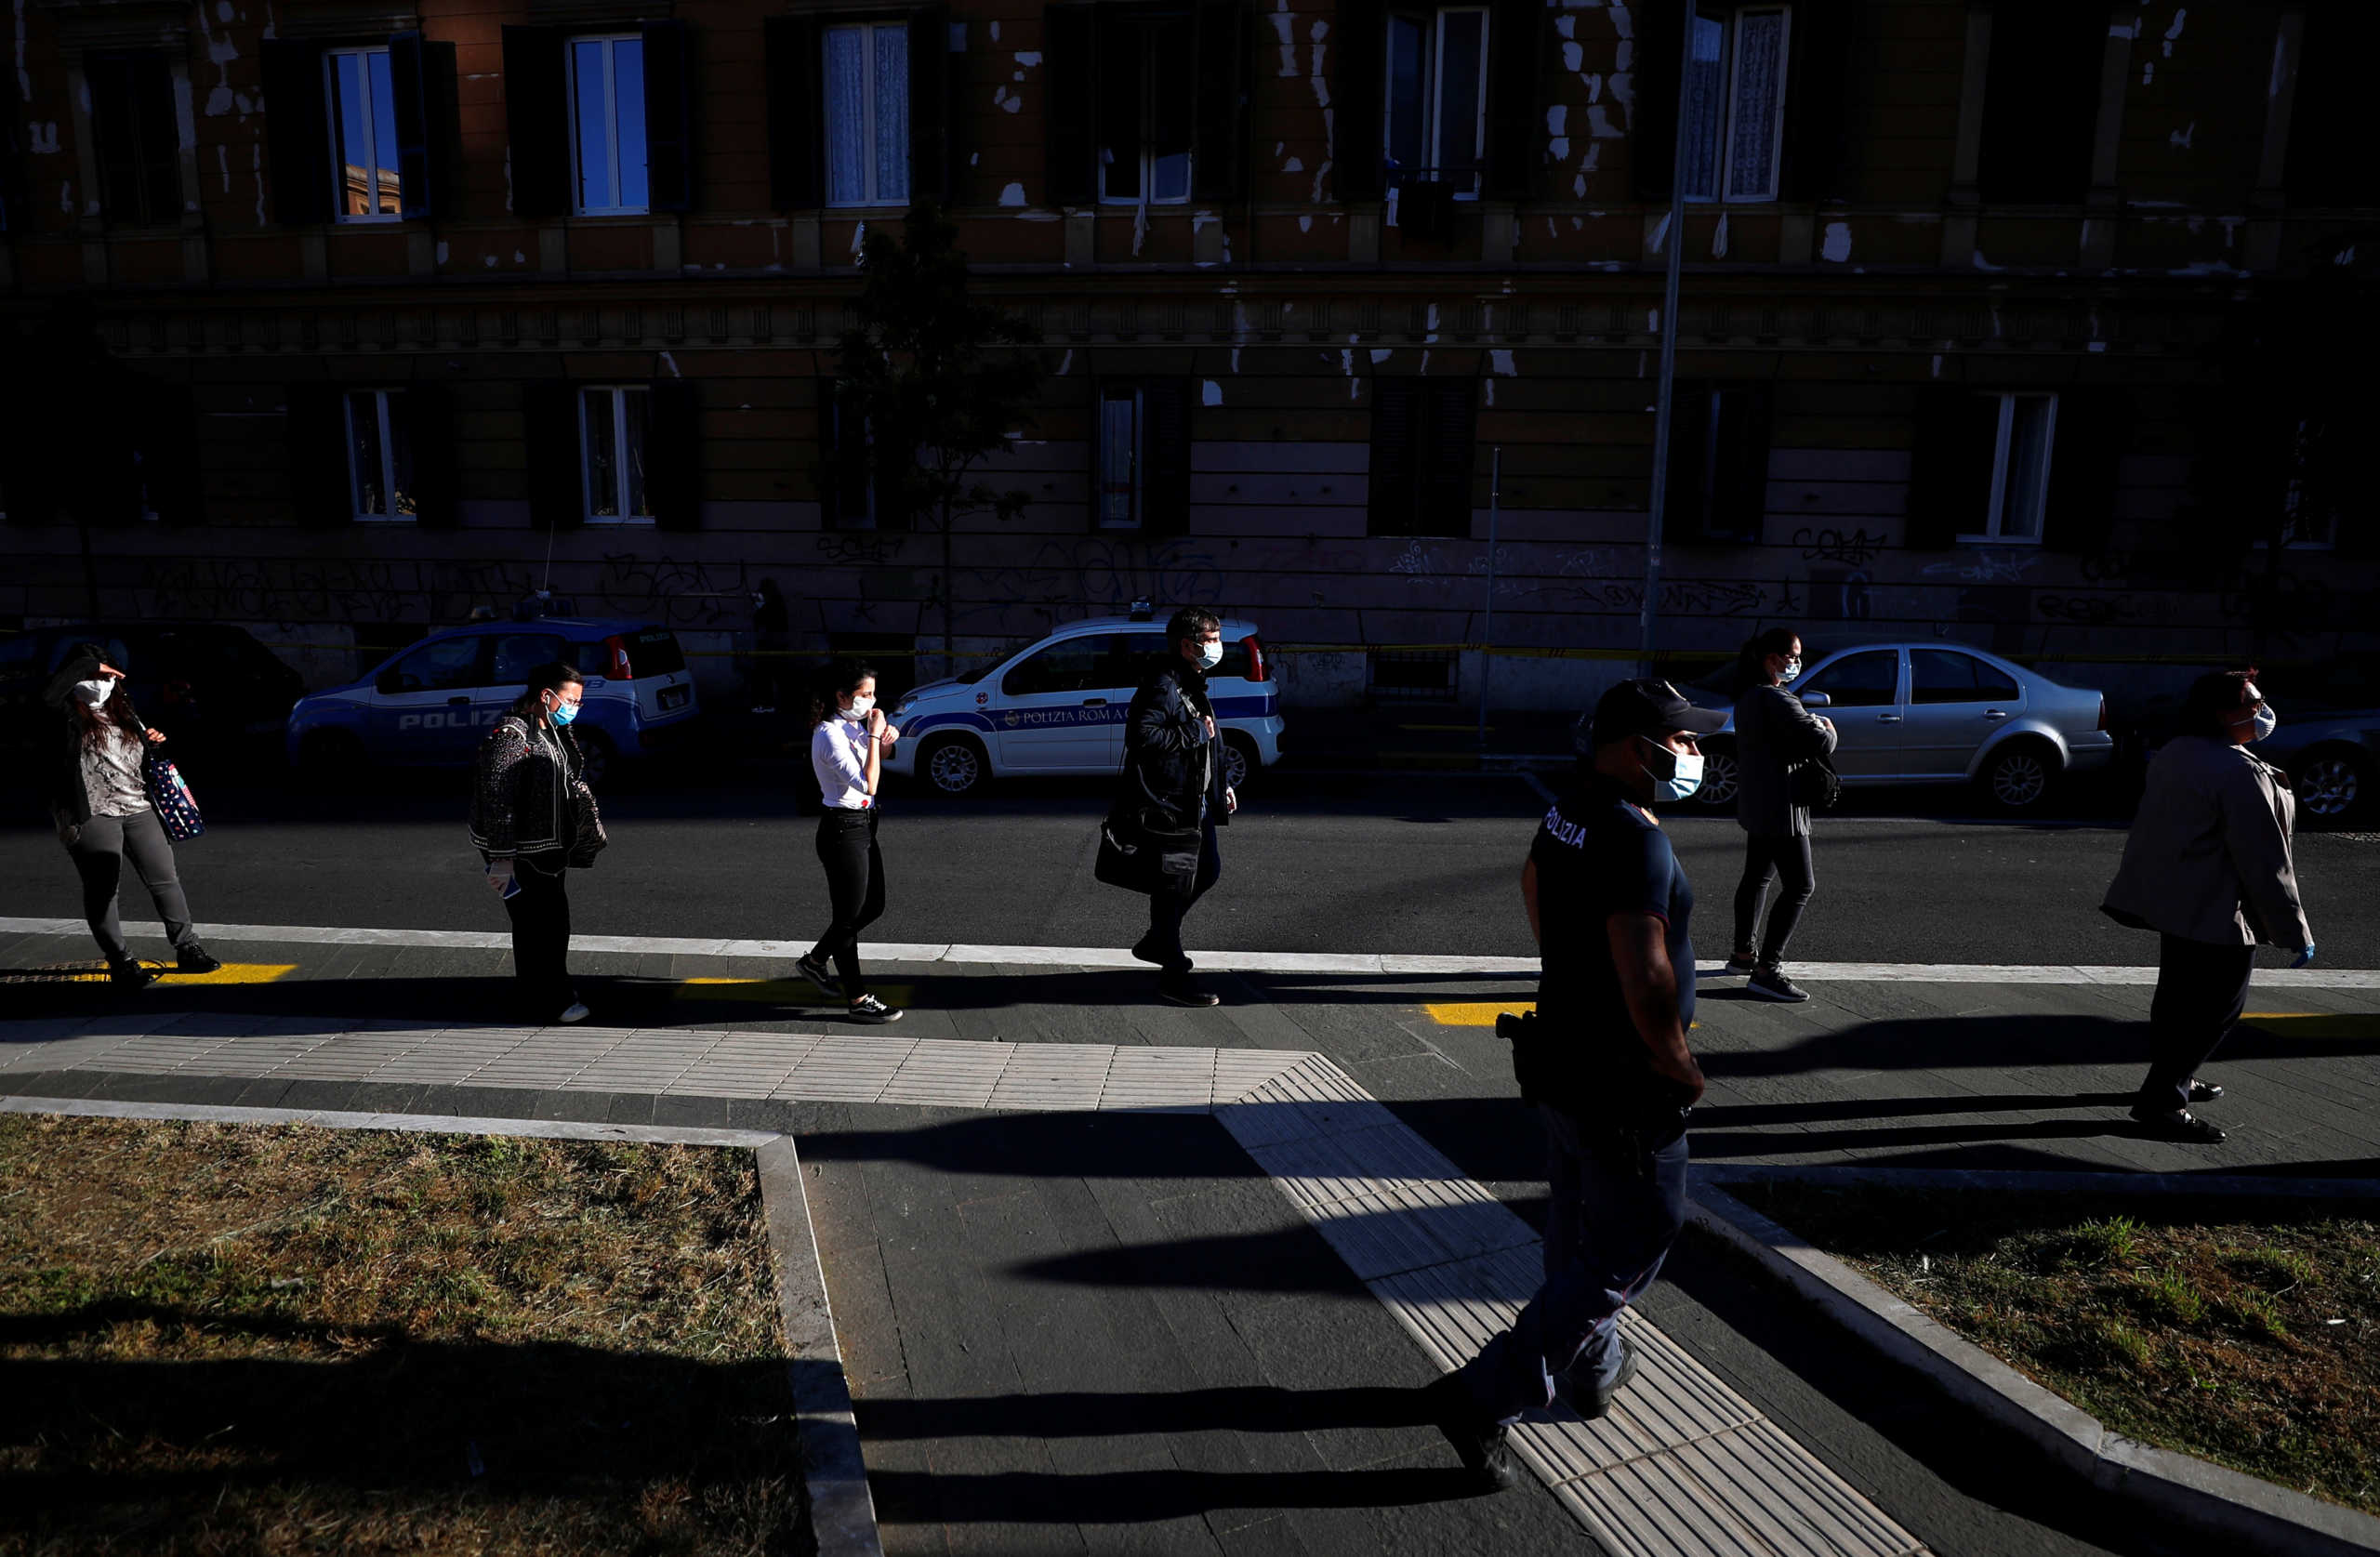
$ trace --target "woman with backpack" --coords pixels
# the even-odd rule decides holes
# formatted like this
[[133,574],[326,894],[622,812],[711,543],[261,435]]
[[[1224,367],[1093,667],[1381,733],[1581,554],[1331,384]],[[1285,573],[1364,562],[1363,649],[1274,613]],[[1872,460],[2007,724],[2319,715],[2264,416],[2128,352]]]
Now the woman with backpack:
[[583,778],[584,756],[569,728],[582,706],[583,679],[577,668],[553,662],[535,669],[512,708],[490,729],[480,748],[469,826],[471,841],[483,853],[489,887],[497,892],[511,920],[517,1000],[523,1019],[536,1023],[582,1022],[591,1013],[578,999],[566,968],[571,932],[566,870],[588,867],[606,841],[591,791]]
[[876,1025],[898,1021],[904,1013],[867,992],[858,950],[858,934],[884,913],[887,884],[878,834],[877,795],[881,782],[883,759],[900,736],[876,704],[877,680],[871,667],[847,661],[836,666],[812,705],[812,761],[823,799],[815,847],[826,875],[834,918],[826,933],[797,965],[803,976],[829,996],[845,998],[853,1021]]
[[[1735,941],[1726,971],[1750,975],[1749,993],[1771,1000],[1799,1002],[1809,996],[1782,971],[1782,956],[1814,889],[1809,806],[1794,800],[1792,770],[1798,764],[1821,759],[1836,748],[1836,730],[1830,720],[1811,714],[1787,688],[1803,671],[1803,643],[1793,629],[1779,627],[1749,639],[1739,652],[1734,715],[1739,772],[1738,810],[1739,825],[1747,835],[1745,868],[1735,895]],[[1762,908],[1771,877],[1779,877],[1781,890],[1757,942]]]
[[81,877],[86,920],[107,961],[112,983],[146,986],[159,975],[131,956],[118,914],[119,882],[126,860],[150,893],[177,955],[176,972],[205,974],[222,967],[197,941],[169,839],[148,797],[145,765],[147,748],[167,738],[143,722],[132,706],[124,671],[108,663],[101,644],[76,644],[46,691],[46,700],[64,719],[58,762],[52,769],[49,798],[54,824]]

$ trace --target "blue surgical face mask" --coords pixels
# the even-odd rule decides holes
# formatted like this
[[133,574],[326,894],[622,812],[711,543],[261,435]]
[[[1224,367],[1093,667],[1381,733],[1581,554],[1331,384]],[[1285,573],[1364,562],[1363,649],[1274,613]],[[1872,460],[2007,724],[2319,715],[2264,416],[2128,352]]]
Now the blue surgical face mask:
[[1684,800],[1698,791],[1702,779],[1704,760],[1699,753],[1680,752],[1647,738],[1646,743],[1649,753],[1646,768],[1653,778],[1656,799],[1667,801]]
[[2268,704],[2254,710],[2254,733],[2251,738],[2252,743],[2268,738],[2277,729],[2278,719],[2277,715]]
[[1803,660],[1797,656],[1788,659],[1778,674],[1778,685],[1789,685],[1801,676],[1804,666]]
[[578,714],[580,705],[565,702],[558,702],[551,709],[549,715],[552,722],[558,727],[569,725]]

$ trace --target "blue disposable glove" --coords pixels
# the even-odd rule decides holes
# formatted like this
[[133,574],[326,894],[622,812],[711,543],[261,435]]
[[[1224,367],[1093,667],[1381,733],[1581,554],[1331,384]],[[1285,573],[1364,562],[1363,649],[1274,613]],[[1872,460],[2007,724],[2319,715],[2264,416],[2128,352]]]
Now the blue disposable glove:
[[2316,946],[2310,943],[2302,950],[2288,966],[2293,969],[2304,969],[2312,964],[2316,955]]

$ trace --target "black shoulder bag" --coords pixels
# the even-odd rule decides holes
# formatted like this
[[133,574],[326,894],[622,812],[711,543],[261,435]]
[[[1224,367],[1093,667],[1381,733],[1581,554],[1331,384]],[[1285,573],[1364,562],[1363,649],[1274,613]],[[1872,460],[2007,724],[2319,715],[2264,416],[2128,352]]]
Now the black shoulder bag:
[[1839,777],[1825,753],[1790,765],[1787,774],[1787,798],[1792,804],[1818,811],[1829,811],[1839,801],[1841,786]]

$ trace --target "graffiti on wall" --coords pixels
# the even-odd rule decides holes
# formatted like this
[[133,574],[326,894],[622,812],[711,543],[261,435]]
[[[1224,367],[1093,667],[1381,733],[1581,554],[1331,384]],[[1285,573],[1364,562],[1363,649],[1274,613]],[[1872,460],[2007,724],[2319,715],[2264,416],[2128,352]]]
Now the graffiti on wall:
[[1152,543],[1086,535],[1080,539],[1046,541],[1029,562],[1020,567],[960,568],[953,584],[955,627],[963,631],[970,622],[1001,621],[1015,607],[1039,608],[1047,619],[1062,620],[1068,607],[1097,613],[1122,610],[1141,598],[1172,606],[1218,604],[1224,597],[1224,567],[1197,542],[1179,539]]
[[1855,529],[1847,534],[1835,528],[1816,529],[1805,527],[1795,532],[1792,544],[1798,548],[1803,561],[1835,563],[1856,568],[1863,567],[1873,561],[1887,544],[1884,536],[1870,534],[1863,527]]
[[465,619],[477,604],[507,605],[535,589],[536,578],[528,565],[505,561],[268,558],[264,559],[175,558],[150,561],[139,574],[138,587],[147,612],[159,616],[235,621],[336,622]]
[[751,585],[743,562],[712,565],[699,560],[681,561],[666,555],[648,560],[637,552],[604,553],[592,593],[609,609],[628,614],[649,616],[672,627],[727,627],[741,625],[749,618]]

